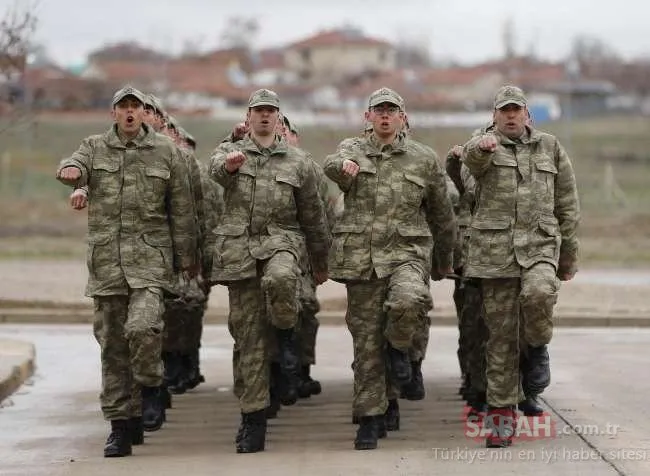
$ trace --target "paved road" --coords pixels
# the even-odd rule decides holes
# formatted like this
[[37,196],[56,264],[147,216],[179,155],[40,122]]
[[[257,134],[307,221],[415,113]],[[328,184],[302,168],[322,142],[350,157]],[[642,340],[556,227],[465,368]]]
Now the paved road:
[[[414,475],[440,474],[459,475],[520,474],[543,475],[650,475],[650,433],[646,430],[647,413],[650,330],[559,330],[551,347],[554,383],[547,395],[553,421],[560,433],[556,438],[519,442],[510,450],[486,450],[478,443],[465,437],[460,402],[455,394],[458,381],[455,353],[456,333],[450,328],[434,329],[425,368],[428,396],[424,402],[402,402],[402,430],[380,441],[380,450],[358,453],[351,448],[355,429],[349,422],[351,387],[351,341],[344,327],[321,328],[315,376],[323,382],[324,394],[282,410],[279,418],[270,424],[266,452],[253,455],[235,455],[233,441],[239,418],[236,403],[230,391],[230,339],[223,326],[206,327],[202,357],[208,382],[189,394],[176,398],[166,426],[159,432],[147,435],[145,445],[136,448],[134,457],[108,461],[102,457],[102,447],[108,428],[98,411],[99,368],[98,351],[89,326],[28,326],[0,325],[0,337],[33,341],[37,349],[37,372],[31,385],[23,387],[0,412],[0,476],[131,476],[135,474],[175,475],[251,475],[264,470],[265,475],[313,474]],[[582,437],[564,428],[565,423],[582,426]]]

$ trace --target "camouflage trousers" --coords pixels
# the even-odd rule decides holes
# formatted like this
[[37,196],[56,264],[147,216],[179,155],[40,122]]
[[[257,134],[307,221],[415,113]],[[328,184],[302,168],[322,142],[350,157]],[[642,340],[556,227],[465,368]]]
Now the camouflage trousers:
[[298,318],[298,282],[299,270],[294,256],[287,252],[278,252],[260,266],[260,277],[238,281],[233,281],[228,284],[229,294],[229,313],[228,328],[234,340],[233,353],[233,370],[234,392],[239,400],[241,412],[248,413],[260,410],[268,406],[270,377],[269,360],[272,342],[270,326],[282,329],[294,328]]
[[[369,416],[383,414],[387,407],[387,390],[386,346],[389,342],[394,348],[407,352],[410,348],[422,315],[427,314],[432,307],[432,300],[428,284],[429,278],[422,266],[416,263],[409,263],[400,267],[389,277],[381,279],[375,278],[364,281],[351,281],[346,284],[348,305],[346,316],[346,322],[353,339],[354,357],[353,369],[354,373],[353,413],[358,416]],[[391,397],[396,398],[400,393],[393,387]]]
[[423,313],[419,318],[413,338],[412,342],[412,346],[409,350],[409,359],[414,362],[423,360],[425,359],[428,346],[430,333],[431,319],[427,313]]
[[310,273],[303,273],[300,278],[299,295],[300,310],[297,331],[298,346],[302,365],[314,365],[316,362],[316,344],[317,332],[320,324],[316,315],[320,311],[320,306],[316,294],[316,286]]
[[[551,340],[553,328],[552,317],[559,290],[559,281],[554,267],[547,263],[538,263],[529,268],[521,270],[521,278],[482,279],[482,294],[485,322],[488,329],[486,353],[487,401],[490,406],[503,407],[516,404],[523,399],[523,392],[520,381],[520,341],[520,331],[527,345],[535,347],[547,344]],[[523,326],[522,333],[519,326]]]
[[142,289],[130,289],[128,296],[122,295],[98,296],[94,298],[94,335],[101,348],[102,386],[100,401],[103,414],[107,420],[119,420],[141,415],[141,405],[140,386],[159,386],[162,382],[162,365],[161,356],[163,323],[162,318],[164,304],[162,290],[158,288],[144,288]]
[[462,292],[462,302],[460,306],[459,325],[459,348],[463,349],[459,353],[459,359],[462,355],[463,361],[461,367],[469,377],[471,387],[477,392],[486,392],[486,357],[485,357],[487,337],[488,332],[483,315],[483,303],[481,295],[480,280],[464,278],[461,282]]

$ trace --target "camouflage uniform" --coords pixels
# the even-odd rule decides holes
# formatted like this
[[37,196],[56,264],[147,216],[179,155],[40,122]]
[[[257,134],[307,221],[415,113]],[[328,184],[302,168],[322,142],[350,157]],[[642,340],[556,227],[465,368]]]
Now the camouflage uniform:
[[[381,146],[374,134],[365,139],[346,139],[335,154],[326,158],[324,173],[337,184],[344,194],[344,209],[333,228],[333,244],[330,256],[330,278],[346,283],[348,302],[346,321],[354,342],[354,390],[353,413],[359,417],[381,415],[387,410],[386,361],[385,355],[387,344],[402,352],[409,352],[420,317],[431,309],[432,303],[429,287],[429,276],[433,238],[439,243],[439,262],[444,266],[450,266],[455,227],[452,208],[446,193],[444,175],[433,151],[429,148],[400,135],[393,144]],[[341,168],[347,158],[361,167],[355,179],[342,173]]]
[[187,269],[194,265],[193,251],[196,244],[196,232],[193,220],[193,204],[187,184],[187,170],[179,159],[174,145],[144,125],[135,140],[122,141],[115,126],[103,134],[88,137],[71,157],[60,162],[59,168],[76,167],[82,172],[76,186],[88,186],[88,261],[89,279],[85,294],[95,299],[94,330],[102,351],[102,392],[100,398],[105,419],[123,420],[137,415],[131,399],[133,381],[145,387],[158,387],[162,380],[161,350],[162,336],[163,291],[173,291],[173,275],[179,269]]
[[[185,380],[189,378],[182,369],[191,367],[190,361],[200,346],[202,330],[202,319],[207,303],[207,295],[197,277],[187,282],[180,273],[176,280],[176,292],[172,295],[167,295],[165,301],[163,350],[166,369],[166,380],[179,392],[185,391],[185,387],[193,383]],[[195,258],[198,263],[202,262],[202,255],[206,231],[205,208],[202,187],[202,180],[198,162],[191,151],[179,147],[179,154],[189,171],[189,185],[193,197],[195,214],[194,219],[198,235],[197,247],[195,251]]]
[[[519,327],[520,317],[526,343],[532,348],[541,348],[550,341],[552,334],[552,314],[559,288],[558,274],[575,271],[578,248],[576,233],[579,219],[579,207],[576,183],[570,159],[555,137],[528,127],[520,140],[512,140],[495,130],[498,143],[495,153],[485,152],[478,148],[480,137],[473,138],[464,146],[463,161],[477,181],[476,203],[469,236],[465,276],[482,279],[482,294],[486,322],[489,333],[487,345],[487,399],[490,406],[502,409],[517,404],[522,398],[519,373]],[[500,90],[494,102],[497,110],[504,101],[516,101],[525,105],[525,99],[519,88],[505,87]]]
[[[233,353],[233,369],[236,393],[243,413],[253,413],[268,406],[269,379],[268,360],[268,325],[284,330],[292,329],[296,325],[298,317],[298,291],[302,250],[307,248],[314,271],[325,271],[327,267],[327,251],[329,243],[323,206],[318,194],[318,183],[309,157],[302,150],[287,145],[283,139],[277,138],[271,147],[262,149],[249,136],[236,143],[223,143],[216,150],[211,159],[210,176],[224,188],[224,211],[215,230],[215,242],[210,282],[228,285],[230,306],[229,329],[235,341]],[[231,174],[224,168],[227,153],[238,150],[248,158],[235,174]]]
[[455,283],[454,300],[456,305],[459,324],[459,360],[461,364],[461,370],[466,377],[467,385],[465,391],[471,390],[469,395],[471,399],[483,401],[486,388],[485,377],[485,345],[487,338],[487,330],[482,314],[482,303],[479,279],[464,277],[465,255],[472,213],[475,205],[476,183],[468,168],[457,158],[450,153],[446,160],[446,169],[448,174],[454,182],[460,194],[457,216],[459,229],[457,245],[455,250],[454,265],[458,278]]

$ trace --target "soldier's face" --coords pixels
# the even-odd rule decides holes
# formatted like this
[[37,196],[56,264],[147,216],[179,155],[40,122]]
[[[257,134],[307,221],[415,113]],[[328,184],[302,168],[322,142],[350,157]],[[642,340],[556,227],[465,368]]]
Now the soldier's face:
[[261,136],[267,136],[275,133],[279,120],[279,110],[272,106],[256,106],[249,109],[247,116],[251,131],[255,134]]
[[143,123],[144,117],[144,106],[139,100],[131,96],[127,96],[117,103],[113,109],[112,114],[113,119],[117,124],[119,130],[126,135],[131,136],[137,135]]
[[366,121],[373,123],[373,130],[379,137],[388,137],[397,133],[402,129],[404,122],[404,114],[399,107],[391,103],[382,103],[371,108],[366,114]]
[[507,137],[512,139],[519,138],[524,132],[526,124],[528,120],[528,113],[526,108],[515,104],[508,104],[503,107],[494,111],[494,122],[497,130]]
[[155,113],[154,109],[148,106],[145,106],[143,118],[143,122],[149,126],[154,127],[155,125]]

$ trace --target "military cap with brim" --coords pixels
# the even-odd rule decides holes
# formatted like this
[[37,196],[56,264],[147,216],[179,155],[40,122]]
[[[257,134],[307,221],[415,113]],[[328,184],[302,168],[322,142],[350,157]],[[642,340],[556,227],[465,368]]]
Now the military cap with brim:
[[296,135],[298,135],[298,131],[297,129],[287,116],[283,115],[283,121],[286,128],[292,133]]
[[389,88],[384,87],[377,90],[372,93],[369,98],[368,107],[371,108],[380,104],[385,103],[389,103],[393,104],[397,106],[403,111],[405,107],[403,98],[396,92]]
[[142,92],[135,88],[131,86],[125,86],[116,92],[113,97],[112,102],[113,107],[123,99],[129,96],[131,96],[135,98],[139,101],[144,105],[146,103],[145,96]]
[[514,104],[523,107],[527,107],[527,100],[525,95],[523,91],[518,87],[508,85],[510,86],[504,86],[500,88],[495,96],[494,103],[494,109],[500,109],[509,104]]
[[251,94],[248,107],[250,108],[260,106],[271,106],[280,109],[280,102],[277,93],[268,89],[259,89]]

